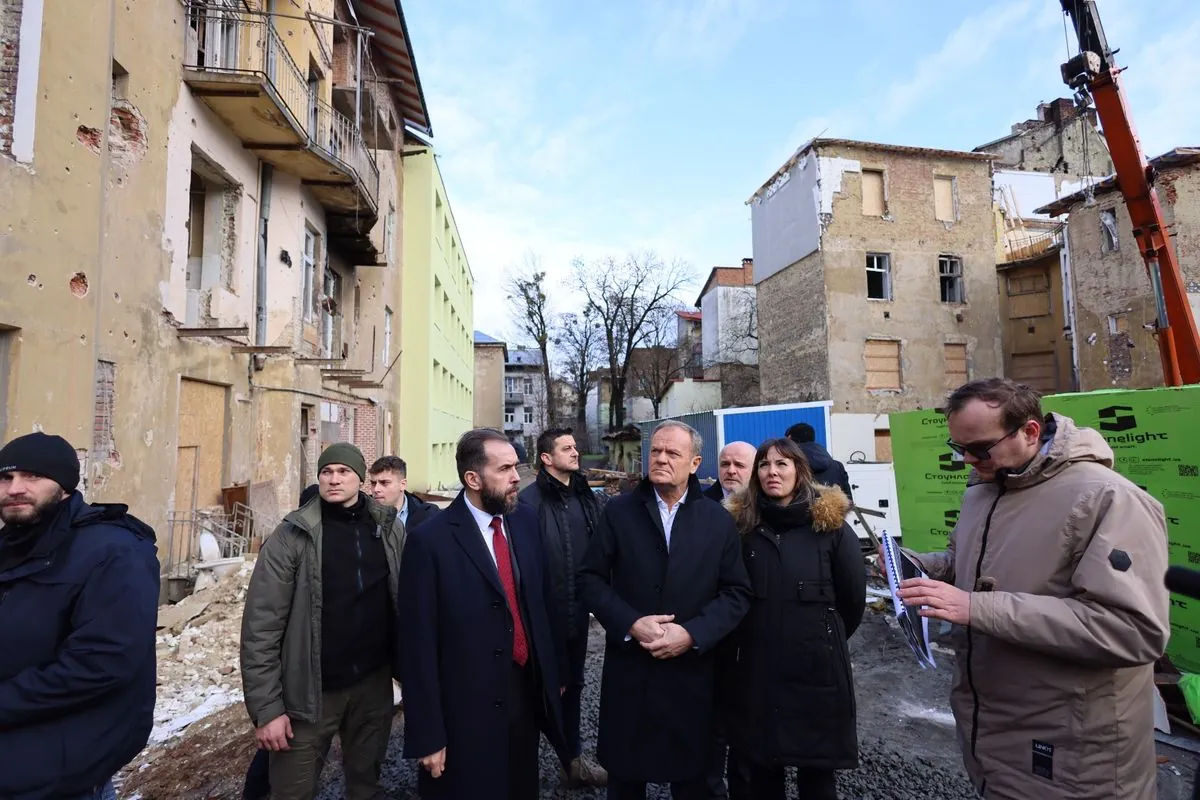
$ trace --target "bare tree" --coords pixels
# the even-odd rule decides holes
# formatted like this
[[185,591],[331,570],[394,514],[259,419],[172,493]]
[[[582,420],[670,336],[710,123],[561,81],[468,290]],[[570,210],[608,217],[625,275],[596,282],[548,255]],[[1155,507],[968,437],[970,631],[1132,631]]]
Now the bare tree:
[[683,354],[677,344],[677,311],[683,308],[682,304],[673,303],[657,308],[649,314],[645,322],[642,346],[634,350],[630,359],[629,376],[636,394],[651,400],[654,418],[659,418],[661,404],[675,380],[685,374],[690,365],[691,353]]
[[729,306],[726,318],[727,322],[720,336],[718,362],[745,362],[748,356],[756,355],[759,349],[758,332],[757,297],[754,289],[736,291]]
[[691,281],[690,269],[679,260],[666,264],[652,252],[631,254],[620,260],[608,257],[590,264],[577,260],[575,264],[577,286],[584,296],[588,307],[594,309],[600,323],[612,382],[612,390],[609,408],[609,430],[620,429],[625,423],[625,401],[631,354],[644,340],[646,333],[646,321],[657,309],[674,302],[674,295]]
[[516,326],[520,333],[536,342],[540,353],[544,392],[544,407],[539,414],[544,419],[556,419],[555,398],[551,389],[551,369],[549,356],[550,330],[552,317],[545,288],[546,272],[540,268],[540,262],[536,255],[530,253],[525,256],[524,265],[509,276],[506,286],[506,292]]
[[587,397],[595,383],[593,375],[603,356],[603,332],[594,308],[588,304],[580,314],[572,313],[563,314],[558,321],[554,342],[561,356],[560,363],[564,379],[574,393],[576,414],[575,429],[583,433],[587,428],[586,415]]

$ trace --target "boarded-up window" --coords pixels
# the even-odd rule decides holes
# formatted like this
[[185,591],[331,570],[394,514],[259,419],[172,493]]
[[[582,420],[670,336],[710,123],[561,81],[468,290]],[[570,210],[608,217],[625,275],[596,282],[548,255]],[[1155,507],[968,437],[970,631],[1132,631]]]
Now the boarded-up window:
[[955,178],[946,176],[936,176],[934,182],[935,219],[945,222],[954,222],[957,218],[955,211]]
[[886,212],[886,207],[884,183],[884,173],[879,170],[863,170],[862,175],[863,209],[863,214],[867,216],[884,216]]
[[1057,377],[1056,354],[1052,351],[1040,352],[1013,354],[1010,363],[1010,376],[1012,380],[1029,386],[1043,393],[1052,393],[1058,390]]
[[875,462],[890,462],[893,460],[890,430],[880,429],[874,430],[875,452]]
[[945,388],[949,391],[956,389],[969,381],[966,344],[952,343],[943,344],[944,358],[944,372]]
[[1007,294],[1009,298],[1008,307],[1008,318],[1013,319],[1023,319],[1035,317],[1047,316],[1051,314],[1051,298],[1049,288],[1049,274],[1045,268],[1034,268],[1011,272],[1006,279]]
[[900,342],[892,340],[868,339],[865,343],[866,389],[875,390],[891,390],[898,391],[902,389],[900,352],[901,348]]

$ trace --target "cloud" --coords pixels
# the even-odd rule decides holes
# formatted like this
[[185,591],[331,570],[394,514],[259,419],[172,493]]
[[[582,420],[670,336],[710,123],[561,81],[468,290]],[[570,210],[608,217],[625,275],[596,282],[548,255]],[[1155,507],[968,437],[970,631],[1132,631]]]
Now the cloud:
[[653,50],[658,57],[669,60],[715,62],[725,57],[754,29],[780,12],[781,7],[762,0],[652,0],[645,5],[649,28],[653,32]]

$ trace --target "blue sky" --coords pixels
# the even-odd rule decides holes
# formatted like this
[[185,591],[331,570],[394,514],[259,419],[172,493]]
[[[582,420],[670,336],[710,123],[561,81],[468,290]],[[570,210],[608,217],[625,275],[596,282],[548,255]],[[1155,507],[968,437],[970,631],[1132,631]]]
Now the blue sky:
[[[734,265],[751,252],[748,198],[805,140],[817,135],[966,150],[1008,134],[1011,124],[1033,117],[1038,102],[1068,95],[1058,73],[1068,48],[1058,0],[610,0],[409,0],[404,4],[447,189],[476,281],[475,327],[503,337],[512,334],[502,312],[504,272],[533,252],[550,275],[557,311],[571,311],[570,260],[651,248],[665,259],[685,259],[696,270],[695,291],[712,265]],[[1124,75],[1136,126],[1149,157],[1176,146],[1200,146],[1200,4],[1194,0],[1100,0],[1102,20]]]

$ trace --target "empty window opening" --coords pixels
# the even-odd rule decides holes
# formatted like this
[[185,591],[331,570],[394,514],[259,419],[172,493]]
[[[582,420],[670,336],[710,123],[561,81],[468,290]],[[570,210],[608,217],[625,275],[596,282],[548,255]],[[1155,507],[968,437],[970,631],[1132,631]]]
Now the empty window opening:
[[961,304],[966,302],[962,259],[955,256],[941,255],[939,259],[939,278],[941,302]]
[[1129,334],[1129,322],[1127,313],[1118,313],[1120,314],[1108,315],[1109,335]]
[[231,181],[220,169],[197,153],[193,153],[189,193],[189,207],[187,223],[188,250],[185,270],[186,302],[185,320],[187,325],[194,326],[216,321],[212,309],[212,290],[218,287],[231,292],[236,284],[237,219],[242,199],[242,187]]
[[112,60],[112,97],[116,100],[129,100],[129,73],[118,61]]
[[967,355],[967,348],[965,344],[957,343],[948,343],[943,345],[944,365],[944,388],[949,392],[967,383],[969,379]]
[[881,217],[886,214],[886,200],[884,174],[882,170],[870,170],[864,169],[862,173],[863,215]]
[[935,220],[945,222],[953,222],[957,220],[957,209],[956,182],[954,177],[944,176],[935,176],[934,185]]
[[20,329],[0,324],[0,438],[8,438],[8,424],[10,404],[16,398],[11,396],[17,360],[20,337]]
[[871,390],[879,390],[900,391],[902,387],[901,362],[901,343],[895,340],[875,339],[866,339],[864,352],[866,371],[866,389]]
[[892,285],[890,267],[890,256],[886,254],[867,254],[866,261],[867,295],[869,299],[883,300],[888,301],[892,300]]
[[1101,230],[1101,251],[1107,253],[1119,251],[1119,236],[1116,213],[1115,209],[1102,209],[1099,215]]

